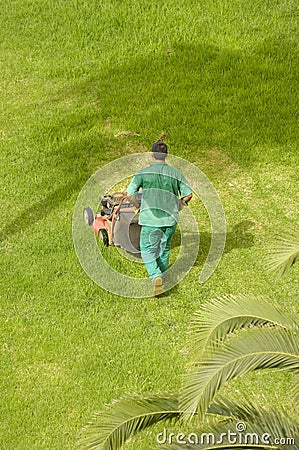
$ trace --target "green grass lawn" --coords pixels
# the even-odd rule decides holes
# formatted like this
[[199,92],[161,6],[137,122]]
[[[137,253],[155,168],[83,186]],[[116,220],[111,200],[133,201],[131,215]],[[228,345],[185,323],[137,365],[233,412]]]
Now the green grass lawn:
[[[225,293],[249,293],[267,296],[287,311],[298,312],[298,266],[279,282],[265,272],[263,258],[273,237],[298,224],[298,107],[299,101],[298,78],[298,3],[294,0],[221,0],[168,0],[164,2],[139,0],[55,0],[1,1],[0,21],[1,165],[1,357],[0,448],[6,450],[37,449],[74,449],[81,429],[104,404],[129,392],[176,391],[186,364],[186,332],[191,315],[203,301]],[[204,285],[197,283],[208,250],[211,234],[207,213],[197,199],[191,206],[200,226],[202,245],[195,265],[185,279],[161,299],[139,299],[121,298],[104,291],[88,278],[79,264],[72,242],[72,214],[77,197],[84,184],[97,169],[121,156],[150,150],[151,144],[164,132],[171,153],[195,164],[207,175],[219,193],[227,219],[227,245],[219,267]],[[288,394],[289,378],[272,372],[250,376],[231,385],[232,395],[256,396],[263,403],[275,406],[278,400],[288,406],[290,401]],[[129,448],[148,449],[154,442],[154,436],[150,435]],[[112,252],[109,257],[118,259],[125,270],[131,270],[131,264]],[[115,138],[115,134],[125,130],[141,135]],[[141,276],[145,269],[138,264],[136,270]]]

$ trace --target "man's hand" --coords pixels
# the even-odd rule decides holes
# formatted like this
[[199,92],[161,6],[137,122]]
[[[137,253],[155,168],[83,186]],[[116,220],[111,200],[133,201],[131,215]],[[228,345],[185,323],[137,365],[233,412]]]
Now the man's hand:
[[139,210],[140,206],[140,203],[138,199],[133,195],[131,195],[126,192],[127,197],[131,203],[135,206],[135,208]]
[[182,210],[184,206],[188,206],[188,203],[191,199],[193,194],[192,193],[189,195],[181,198],[180,201],[179,209],[180,211]]
[[189,195],[182,198],[181,200],[187,205],[188,203],[191,199],[193,195],[192,193],[190,194]]

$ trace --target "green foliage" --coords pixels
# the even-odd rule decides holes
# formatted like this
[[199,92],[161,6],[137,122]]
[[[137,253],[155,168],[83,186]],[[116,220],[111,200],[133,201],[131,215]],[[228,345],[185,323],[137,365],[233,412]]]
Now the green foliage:
[[299,260],[299,238],[298,231],[293,231],[293,233],[289,233],[288,237],[282,237],[278,239],[272,249],[270,254],[268,255],[267,262],[268,269],[271,271],[276,272],[277,276],[281,277],[286,274],[289,269]]
[[[264,449],[281,450],[287,446],[288,449],[296,450],[298,448],[299,428],[298,422],[293,421],[286,412],[267,411],[261,407],[253,407],[242,403],[239,405],[229,405],[230,411],[233,411],[230,418],[224,421],[211,424],[206,428],[203,441],[198,437],[197,442],[191,434],[189,439],[195,443],[190,444],[186,438],[186,443],[182,443],[174,442],[162,447],[162,450],[180,450],[186,448],[189,450],[202,449],[210,450],[223,449],[251,449],[255,448]],[[236,424],[241,423],[237,421],[243,420],[240,425],[246,426],[243,433],[236,434]],[[228,430],[231,430],[230,443],[225,443],[223,436],[227,436]],[[209,444],[207,437],[209,434]]]
[[194,360],[198,361],[206,348],[220,346],[224,340],[229,338],[236,332],[242,329],[252,326],[275,326],[285,328],[299,327],[290,316],[288,317],[275,308],[272,304],[252,295],[241,295],[235,296],[231,295],[227,295],[215,299],[204,305],[204,307],[195,313],[192,319],[190,329],[190,339],[195,352]]
[[[284,368],[291,371],[299,372],[299,324],[289,317],[281,313],[272,305],[260,299],[249,296],[242,295],[240,296],[227,296],[203,305],[195,315],[192,321],[191,338],[193,345],[198,347],[197,353],[193,360],[192,369],[184,381],[182,390],[181,407],[184,417],[187,418],[196,412],[201,420],[208,406],[222,386],[229,380],[254,370],[266,368]],[[238,333],[238,331],[246,331],[246,333]]]
[[[132,396],[114,403],[103,413],[98,416],[96,423],[89,426],[88,433],[81,442],[82,448],[114,450],[120,449],[127,440],[157,422],[174,418],[182,423],[189,421],[196,415],[197,425],[193,433],[203,431],[203,420],[206,415],[221,416],[225,419],[225,425],[217,423],[208,429],[208,432],[220,437],[236,419],[241,419],[249,426],[250,432],[262,436],[266,433],[283,438],[292,437],[296,441],[299,437],[299,423],[293,420],[284,412],[268,411],[249,402],[234,402],[224,399],[214,399],[228,381],[259,369],[275,369],[286,370],[295,375],[295,403],[298,399],[299,351],[299,325],[295,321],[279,312],[271,304],[255,299],[249,296],[231,297],[227,296],[202,305],[195,317],[205,323],[205,318],[213,317],[212,325],[208,319],[205,331],[198,325],[191,331],[195,335],[204,335],[204,338],[198,340],[200,349],[198,360],[191,365],[191,369],[183,379],[180,395],[171,397],[163,395],[146,398]],[[228,448],[227,446],[215,445],[211,447],[201,444],[187,445],[188,449],[205,448]],[[257,448],[265,449],[270,448],[279,449],[283,447],[279,444],[275,445],[257,442]],[[174,443],[164,448],[177,450],[187,444]],[[240,441],[230,444],[230,448],[239,448]],[[211,336],[211,330],[218,340],[205,339],[206,336]],[[228,325],[223,326],[223,315]],[[251,448],[249,444],[242,448]],[[223,314],[223,306],[227,310]]]
[[218,392],[226,382],[232,379],[246,374],[251,371],[259,369],[276,368],[299,372],[299,334],[294,334],[293,330],[283,330],[260,329],[258,330],[250,330],[242,336],[234,338],[231,343],[224,344],[217,349],[208,349],[194,366],[192,373],[187,376],[182,388],[182,399],[181,407],[184,412],[184,416],[188,417],[196,412],[201,420],[208,406]]
[[94,420],[84,433],[80,445],[83,448],[93,449],[114,450],[118,449],[129,439],[139,432],[161,421],[179,420],[180,414],[178,400],[177,396],[173,395],[164,396],[154,395],[150,397],[144,397],[133,395],[132,396],[121,399],[112,403],[106,411],[95,415]]

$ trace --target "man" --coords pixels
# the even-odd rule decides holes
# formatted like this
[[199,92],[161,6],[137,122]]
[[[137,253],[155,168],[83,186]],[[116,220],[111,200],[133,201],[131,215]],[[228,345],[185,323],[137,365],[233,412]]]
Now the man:
[[136,207],[140,207],[139,206],[136,196],[140,188],[142,189],[142,197],[139,220],[141,226],[140,241],[141,256],[151,279],[153,283],[153,292],[155,296],[159,295],[163,293],[163,280],[168,269],[169,258],[171,241],[175,231],[179,218],[179,211],[183,205],[188,203],[192,197],[192,191],[182,173],[178,170],[168,165],[165,161],[168,152],[167,145],[163,142],[156,142],[152,148],[152,153],[153,163],[149,166],[137,172],[127,189],[127,194]]

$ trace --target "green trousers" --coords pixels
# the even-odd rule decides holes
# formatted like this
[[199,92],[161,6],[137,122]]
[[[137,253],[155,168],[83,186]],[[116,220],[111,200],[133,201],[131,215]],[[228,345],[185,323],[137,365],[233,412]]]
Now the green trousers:
[[168,269],[171,241],[176,228],[176,224],[168,227],[163,227],[141,226],[140,243],[141,255],[144,263],[151,279],[153,279],[158,276],[162,276],[163,277]]

